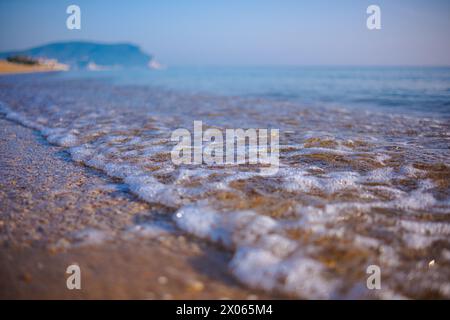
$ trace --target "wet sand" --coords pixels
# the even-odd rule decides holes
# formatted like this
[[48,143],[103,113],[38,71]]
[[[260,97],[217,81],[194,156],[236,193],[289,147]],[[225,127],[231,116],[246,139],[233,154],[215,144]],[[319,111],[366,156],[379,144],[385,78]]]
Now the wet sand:
[[[277,298],[257,291],[246,289],[230,275],[227,265],[230,255],[208,243],[203,243],[179,231],[169,232],[129,232],[130,226],[147,221],[164,221],[165,208],[152,206],[138,199],[98,171],[73,163],[63,148],[48,144],[37,132],[4,119],[0,119],[0,237],[0,299],[68,299],[75,298],[98,299],[211,299],[234,298],[238,299]],[[66,267],[74,262],[81,267],[82,290],[67,290],[66,285]]]

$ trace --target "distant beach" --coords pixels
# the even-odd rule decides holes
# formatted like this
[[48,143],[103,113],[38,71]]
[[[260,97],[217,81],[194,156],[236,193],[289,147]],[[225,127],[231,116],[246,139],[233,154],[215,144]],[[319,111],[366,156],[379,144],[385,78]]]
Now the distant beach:
[[45,72],[60,71],[62,70],[53,66],[45,65],[27,65],[15,63],[12,63],[5,60],[0,60],[0,74],[15,74],[28,73]]

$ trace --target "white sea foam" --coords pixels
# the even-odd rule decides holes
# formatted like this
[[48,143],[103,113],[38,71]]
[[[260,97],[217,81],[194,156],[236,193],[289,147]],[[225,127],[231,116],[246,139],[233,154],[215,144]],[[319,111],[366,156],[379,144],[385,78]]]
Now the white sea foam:
[[447,223],[433,222],[429,222],[406,220],[400,220],[399,222],[400,226],[406,230],[417,234],[437,236],[450,236],[450,225]]
[[220,214],[207,207],[192,205],[190,206],[186,206],[177,211],[174,218],[177,225],[182,229],[201,238],[206,238],[229,247],[232,245],[231,236]]
[[411,193],[392,202],[393,205],[398,208],[406,211],[413,210],[422,210],[427,208],[437,203],[436,199],[429,193],[425,193],[419,190],[416,190]]
[[69,153],[70,153],[73,160],[77,162],[82,162],[84,163],[88,161],[92,156],[94,152],[94,150],[90,148],[85,145],[80,145],[82,146],[73,147],[69,149]]
[[281,175],[285,177],[285,181],[284,187],[290,191],[297,191],[310,192],[314,190],[319,190],[328,193],[333,193],[345,189],[352,189],[357,187],[356,183],[359,177],[359,174],[352,172],[334,172],[329,174],[325,174],[320,176],[316,176],[304,170],[286,169]]
[[291,294],[298,297],[322,299],[331,298],[335,295],[338,285],[336,281],[326,279],[325,273],[323,265],[312,259],[298,255],[283,259],[276,256],[271,252],[263,249],[247,247],[241,247],[236,253],[231,262],[231,268],[238,279],[251,286],[269,291],[277,291]]
[[[197,236],[219,243],[235,250],[235,254],[230,264],[232,272],[243,282],[253,287],[269,290],[277,290],[281,292],[287,292],[294,295],[315,298],[326,298],[333,294],[335,289],[335,283],[326,280],[323,276],[324,268],[320,263],[297,253],[293,254],[298,248],[295,242],[277,233],[279,225],[276,221],[268,217],[261,216],[251,211],[233,212],[224,212],[220,213],[207,206],[197,206],[185,206],[177,212],[174,219],[179,227]],[[287,281],[279,281],[283,277]]]
[[108,232],[96,229],[90,228],[89,228],[74,233],[73,236],[75,240],[75,244],[78,246],[98,245],[108,240],[112,237]]
[[384,183],[389,183],[393,179],[395,175],[394,174],[393,169],[388,167],[389,168],[382,168],[371,171],[370,173],[365,176],[365,181],[369,182]]

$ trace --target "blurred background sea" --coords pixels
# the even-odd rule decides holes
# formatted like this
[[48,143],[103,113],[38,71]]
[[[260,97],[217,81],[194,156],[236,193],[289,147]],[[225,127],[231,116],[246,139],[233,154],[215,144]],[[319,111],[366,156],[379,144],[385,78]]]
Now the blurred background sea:
[[450,67],[344,67],[340,66],[330,67],[323,66],[287,67],[175,67],[162,70],[149,71],[144,69],[116,70],[97,72],[76,71],[61,74],[62,77],[77,78],[102,78],[117,84],[134,85],[147,85],[169,89],[173,89],[187,93],[206,93],[218,95],[238,96],[290,101],[310,106],[328,106],[358,109],[362,108],[407,114],[443,116],[448,117],[450,113]]

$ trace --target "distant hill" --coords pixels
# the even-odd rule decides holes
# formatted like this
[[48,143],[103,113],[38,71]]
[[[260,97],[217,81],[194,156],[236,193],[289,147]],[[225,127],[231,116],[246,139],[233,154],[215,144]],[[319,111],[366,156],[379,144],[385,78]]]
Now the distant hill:
[[0,53],[0,59],[5,59],[12,56],[25,56],[34,58],[55,59],[59,62],[68,65],[73,69],[92,69],[115,68],[133,68],[148,67],[151,60],[152,56],[143,52],[139,47],[131,44],[102,44],[90,42],[58,42],[32,48],[27,50],[6,52]]

